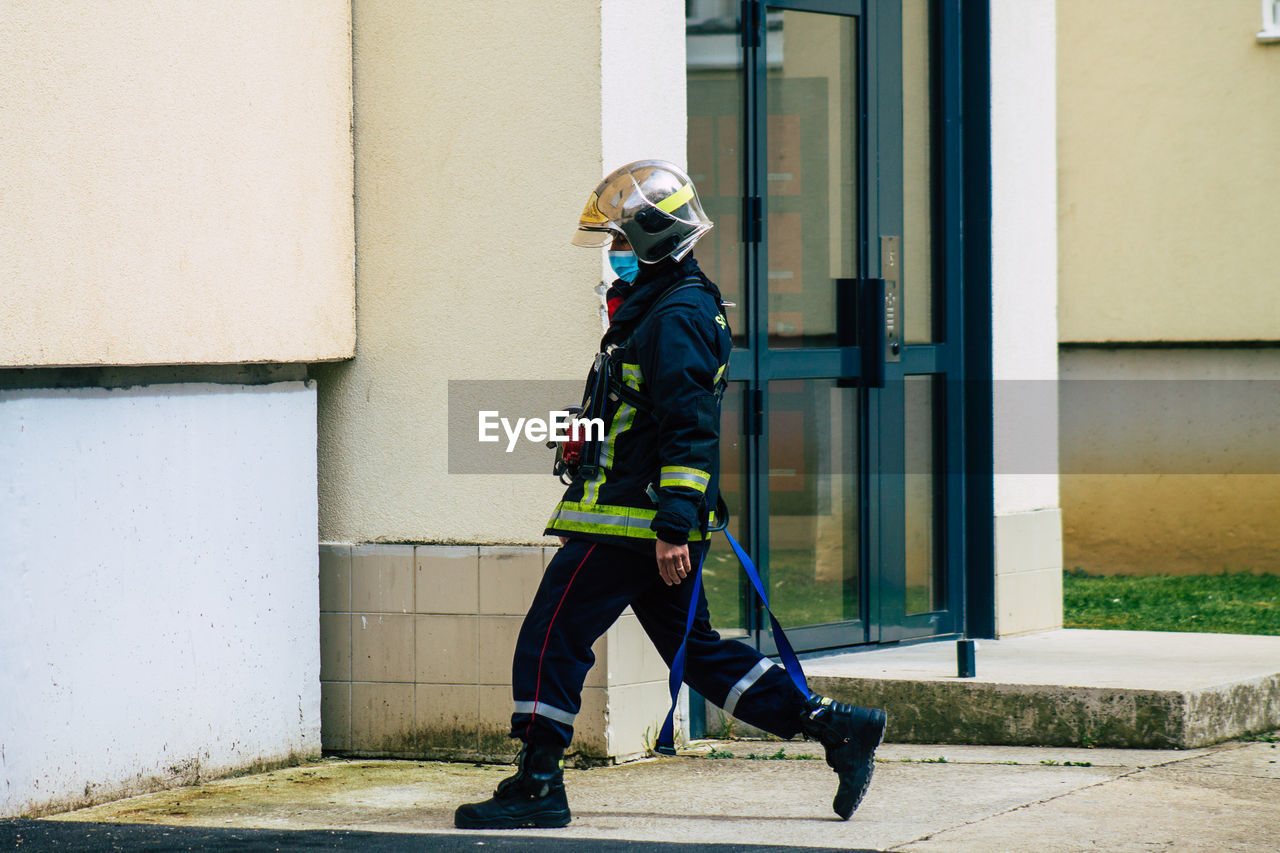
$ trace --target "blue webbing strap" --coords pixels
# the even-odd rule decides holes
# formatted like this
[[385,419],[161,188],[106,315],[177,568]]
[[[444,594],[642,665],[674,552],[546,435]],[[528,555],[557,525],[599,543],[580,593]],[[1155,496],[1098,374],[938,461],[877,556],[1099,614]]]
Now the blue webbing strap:
[[[658,737],[655,749],[661,754],[674,755],[674,717],[684,670],[688,639],[696,614],[702,582],[702,565],[710,544],[703,550],[695,576],[683,637],[670,669],[669,686],[672,703]],[[811,694],[801,666],[779,622],[771,611],[762,581],[753,562],[733,536],[725,529],[724,534],[768,613],[779,655],[788,674],[795,685],[806,698]]]
[[661,754],[674,755],[674,719],[679,693],[683,678],[688,640],[696,614],[702,583],[702,568],[706,553],[710,550],[708,541],[707,546],[703,548],[693,580],[692,592],[681,643],[671,664],[669,678],[669,687],[671,698],[671,705],[659,734],[655,748]]
[[763,583],[752,561],[741,546],[726,529],[724,533],[766,609],[770,618],[774,639],[777,646],[779,655],[789,676],[802,695],[807,698],[811,693],[801,666],[780,624],[772,612],[768,602]]

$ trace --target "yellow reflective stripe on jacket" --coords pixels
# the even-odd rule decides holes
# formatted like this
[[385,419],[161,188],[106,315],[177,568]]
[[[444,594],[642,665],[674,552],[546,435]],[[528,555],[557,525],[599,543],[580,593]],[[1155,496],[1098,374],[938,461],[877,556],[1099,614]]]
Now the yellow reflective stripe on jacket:
[[[649,527],[656,514],[657,510],[576,502],[562,501],[557,506],[546,527],[554,531],[594,533],[632,538],[657,540],[656,533]],[[689,541],[702,541],[704,537],[700,530],[689,531]],[[711,526],[717,525],[714,512],[711,519]]]
[[[593,504],[597,502],[600,490],[607,478],[607,473],[613,466],[617,437],[633,427],[637,409],[623,401],[619,406],[610,425],[610,430],[600,456],[600,468],[595,477],[584,484],[583,499],[585,503]],[[637,390],[642,380],[639,364],[621,364],[623,383]]]
[[710,481],[710,474],[698,469],[680,466],[663,466],[660,470],[659,488],[678,486],[694,489],[700,493],[704,493]]
[[[717,371],[713,380],[713,386],[719,383],[720,380],[728,366],[726,362],[720,366]],[[721,319],[718,315],[718,319]]]
[[586,503],[595,504],[598,499],[600,489],[606,481],[608,472],[612,467],[615,455],[615,447],[618,436],[629,429],[634,423],[636,412],[635,408],[626,403],[621,403],[615,415],[611,426],[611,430],[601,454],[600,468],[596,476],[585,484],[583,497]]

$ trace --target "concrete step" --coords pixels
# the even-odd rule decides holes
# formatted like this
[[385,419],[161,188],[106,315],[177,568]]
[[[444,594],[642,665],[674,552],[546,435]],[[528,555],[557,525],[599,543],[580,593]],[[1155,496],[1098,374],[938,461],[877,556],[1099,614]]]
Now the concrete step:
[[[931,743],[1103,747],[1161,749],[1198,747],[1280,727],[1280,636],[1085,630],[1060,630],[1006,639],[979,641],[976,678],[958,679],[954,640],[805,657],[804,665],[812,690],[845,701],[886,708],[889,719],[886,741],[902,743]],[[718,711],[709,709],[708,722],[712,728]]]

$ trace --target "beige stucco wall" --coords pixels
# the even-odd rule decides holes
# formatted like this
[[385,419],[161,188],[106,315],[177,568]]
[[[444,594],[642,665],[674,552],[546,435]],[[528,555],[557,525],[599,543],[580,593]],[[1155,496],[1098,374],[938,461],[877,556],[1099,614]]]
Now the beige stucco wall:
[[1164,5],[1146,0],[1071,0],[1058,4],[1061,331],[1062,341],[1245,340],[1276,339],[1280,306],[1275,269],[1280,200],[1273,180],[1280,116],[1274,100],[1280,84],[1280,46],[1257,44],[1260,4],[1255,0],[1186,0]]
[[[450,380],[566,381],[576,397],[602,332],[596,288],[604,271],[604,253],[569,245],[586,198],[605,172],[644,155],[684,160],[683,4],[675,0],[579,0],[549,5],[507,0],[437,6],[400,0],[356,0],[353,4],[358,328],[356,359],[313,368],[320,390],[319,439],[320,539],[330,543],[367,543],[351,549],[351,612],[358,610],[358,556],[389,550],[418,556],[414,604],[391,602],[385,630],[367,631],[339,605],[322,606],[322,668],[325,738],[332,748],[368,751],[391,736],[435,750],[502,752],[510,748],[510,652],[550,548],[474,548],[475,544],[551,544],[541,530],[563,487],[550,475],[551,453],[542,449],[541,473],[450,474]],[[666,709],[663,666],[633,618],[624,617],[602,642],[577,725],[579,747],[599,754],[634,755]],[[369,659],[398,661],[399,671],[361,671],[356,651],[358,641]],[[342,669],[343,629],[350,625],[351,672]]]
[[[568,380],[581,383],[601,332],[595,288],[602,276],[602,253],[568,244],[588,194],[606,171],[646,150],[682,159],[684,131],[683,3],[612,3],[604,15],[599,0],[536,4],[514,1],[452,5],[446,15],[433,6],[388,0],[356,0],[354,7],[358,307],[359,341],[355,360],[319,370],[321,539],[340,542],[543,543],[542,526],[563,487],[547,474],[448,474],[447,381],[465,379]],[[627,80],[644,81],[670,97],[625,104]],[[607,37],[619,44],[622,27],[629,33],[630,49],[602,52]],[[643,133],[644,147],[617,128],[631,125]],[[650,21],[643,28],[633,20],[642,7]]]
[[349,6],[346,0],[174,0],[164,3],[10,1],[0,16],[0,108],[4,129],[0,149],[0,279],[0,366],[310,361],[350,356],[354,345]]

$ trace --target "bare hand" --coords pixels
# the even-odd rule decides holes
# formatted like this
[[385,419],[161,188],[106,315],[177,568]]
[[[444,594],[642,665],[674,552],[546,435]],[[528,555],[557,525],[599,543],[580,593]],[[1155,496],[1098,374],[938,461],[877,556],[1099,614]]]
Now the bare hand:
[[692,571],[689,552],[687,544],[674,545],[659,539],[656,542],[656,555],[660,577],[668,586],[677,585]]
[[567,537],[560,536],[555,537],[558,539],[561,547],[563,547],[569,541]]

